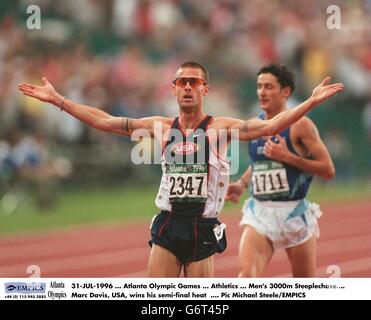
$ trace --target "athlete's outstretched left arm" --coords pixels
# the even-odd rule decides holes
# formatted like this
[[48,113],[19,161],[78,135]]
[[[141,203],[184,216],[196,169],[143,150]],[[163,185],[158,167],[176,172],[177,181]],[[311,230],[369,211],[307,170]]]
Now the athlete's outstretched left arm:
[[330,77],[326,77],[313,91],[311,97],[297,107],[282,112],[273,118],[268,120],[263,120],[256,118],[245,121],[239,119],[229,118],[219,118],[216,122],[216,126],[220,128],[223,127],[231,131],[233,129],[237,129],[239,133],[239,140],[251,140],[263,136],[271,136],[277,134],[301,118],[319,104],[334,95],[335,93],[340,92],[344,89],[344,85],[342,83],[328,84],[330,81]]

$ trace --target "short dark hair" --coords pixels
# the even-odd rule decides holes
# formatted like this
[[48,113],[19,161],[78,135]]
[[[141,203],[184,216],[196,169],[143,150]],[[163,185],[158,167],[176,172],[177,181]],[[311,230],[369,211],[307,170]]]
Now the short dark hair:
[[182,63],[180,67],[178,68],[183,68],[187,67],[192,68],[196,68],[200,69],[203,73],[204,79],[206,82],[209,82],[209,73],[205,67],[199,63],[194,61],[185,61],[187,62]]
[[272,63],[270,64],[265,66],[260,69],[257,74],[258,76],[261,74],[270,73],[276,77],[281,87],[282,88],[289,87],[291,90],[291,94],[294,92],[295,88],[295,77],[293,73],[284,65]]

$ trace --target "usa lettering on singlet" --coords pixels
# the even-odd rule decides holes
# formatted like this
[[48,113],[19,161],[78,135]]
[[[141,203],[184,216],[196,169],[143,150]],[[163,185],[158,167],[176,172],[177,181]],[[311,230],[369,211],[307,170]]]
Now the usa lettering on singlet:
[[195,129],[190,131],[188,135],[183,132],[179,124],[179,117],[175,118],[170,129],[169,136],[162,153],[162,177],[160,186],[156,200],[157,207],[165,211],[169,211],[175,214],[183,215],[198,216],[206,218],[212,218],[216,217],[222,209],[224,204],[224,199],[227,189],[229,181],[229,163],[219,158],[215,151],[210,144],[209,138],[207,135],[207,128],[212,118],[211,116],[206,116]]
[[[262,138],[258,138],[249,142],[248,148],[252,169],[252,173],[250,187],[250,191],[254,198],[264,201],[264,200],[279,201],[288,201],[299,200],[305,198],[314,175],[309,174],[287,164],[272,160],[264,155],[263,150],[266,140]],[[290,152],[297,154],[290,139],[290,127],[280,132],[280,136],[286,140],[287,146]],[[260,114],[259,118],[264,120],[264,114]],[[275,141],[275,137],[270,138]]]

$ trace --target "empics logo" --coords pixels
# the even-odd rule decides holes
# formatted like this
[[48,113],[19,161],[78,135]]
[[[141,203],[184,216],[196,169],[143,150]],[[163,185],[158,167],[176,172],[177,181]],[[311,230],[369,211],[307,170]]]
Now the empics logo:
[[5,293],[45,293],[46,285],[46,283],[34,283],[16,282],[13,282],[9,283],[5,283]]
[[6,290],[8,290],[7,294],[9,292],[12,292],[17,289],[17,287],[11,284],[7,286],[6,285]]
[[190,141],[186,141],[188,142],[182,142],[176,143],[173,147],[172,151],[177,154],[191,154],[197,152],[200,148],[200,146]]

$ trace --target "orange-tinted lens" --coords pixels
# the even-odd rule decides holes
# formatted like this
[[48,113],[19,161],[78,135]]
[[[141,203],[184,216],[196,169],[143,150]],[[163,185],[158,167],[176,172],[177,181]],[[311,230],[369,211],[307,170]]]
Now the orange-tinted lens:
[[180,87],[184,87],[189,83],[191,87],[196,87],[206,82],[202,79],[193,77],[185,77],[183,78],[179,78],[174,80],[174,84]]

